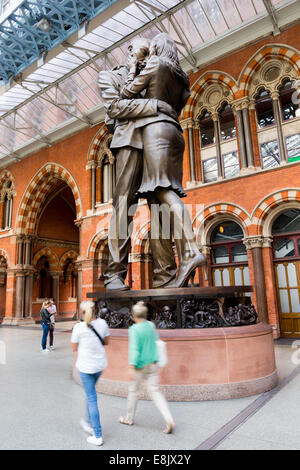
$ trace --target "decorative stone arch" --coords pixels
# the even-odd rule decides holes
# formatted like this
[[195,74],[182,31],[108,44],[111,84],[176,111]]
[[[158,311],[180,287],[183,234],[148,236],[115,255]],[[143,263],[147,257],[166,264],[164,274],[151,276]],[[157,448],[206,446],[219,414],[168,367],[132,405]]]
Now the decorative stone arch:
[[71,188],[75,202],[77,220],[82,217],[82,203],[78,187],[70,172],[60,165],[55,163],[46,163],[36,174],[31,181],[24,194],[18,211],[16,227],[16,232],[26,234],[34,234],[36,230],[36,224],[38,213],[50,192],[55,189],[55,188],[59,179],[64,182]]
[[[150,225],[150,221],[146,221],[140,228],[136,233],[132,243],[132,254],[147,254],[145,250],[147,246],[149,251],[149,241]],[[147,239],[148,241],[148,246],[146,243]]]
[[59,270],[59,260],[57,256],[54,251],[49,248],[43,248],[37,252],[34,256],[32,263],[33,267],[36,268],[38,262],[42,256],[44,256],[48,258],[50,266],[50,271],[55,271]]
[[200,114],[203,109],[208,107],[208,104],[215,109],[219,108],[222,102],[232,102],[238,94],[238,88],[234,78],[225,72],[217,71],[208,71],[203,74],[192,87],[191,95],[182,113],[182,119],[195,118]]
[[7,267],[11,266],[10,265],[9,257],[7,253],[4,249],[0,249],[0,257],[3,257],[5,259]]
[[79,255],[79,253],[74,251],[75,250],[69,250],[60,257],[59,261],[59,265],[61,270],[63,269],[65,264],[67,260],[68,259],[72,259],[73,261],[77,261],[76,260]]
[[288,45],[280,44],[267,44],[257,51],[248,61],[241,72],[238,82],[241,97],[253,95],[265,84],[274,81],[269,79],[268,81],[267,72],[272,64],[276,67],[278,67],[278,77],[274,78],[275,83],[278,79],[281,83],[284,78],[299,78],[300,74],[300,52],[296,49]]
[[109,148],[109,144],[111,139],[111,135],[106,128],[104,124],[97,133],[94,138],[90,146],[88,153],[88,162],[97,162],[101,166],[103,160],[106,154],[108,156],[110,163],[114,163],[115,159],[112,153]]
[[193,221],[193,224],[195,228],[196,238],[197,242],[202,246],[208,246],[210,243],[210,236],[215,226],[222,221],[231,220],[241,226],[245,237],[248,236],[251,223],[250,214],[241,207],[232,203],[217,203],[206,207],[201,212],[197,214]]
[[5,188],[8,183],[11,182],[11,186],[10,189],[14,191],[15,191],[15,182],[14,178],[12,174],[9,170],[3,170],[0,174],[0,191],[4,188]]
[[103,252],[107,243],[108,237],[108,229],[103,229],[93,237],[88,247],[87,254],[87,259],[92,259],[99,258]]
[[260,201],[254,209],[252,215],[252,222],[255,228],[255,235],[263,235],[267,237],[271,236],[271,228],[275,217],[286,208],[300,208],[300,188],[288,188],[277,191],[270,194]]

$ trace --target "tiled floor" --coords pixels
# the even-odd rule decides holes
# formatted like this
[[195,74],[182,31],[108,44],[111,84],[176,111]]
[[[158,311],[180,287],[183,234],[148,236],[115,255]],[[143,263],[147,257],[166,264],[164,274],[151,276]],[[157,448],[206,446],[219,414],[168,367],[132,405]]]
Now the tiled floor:
[[[258,396],[232,400],[185,403],[169,403],[176,422],[176,429],[173,435],[164,435],[162,418],[151,402],[143,401],[139,403],[135,426],[131,427],[122,426],[117,421],[119,415],[124,413],[126,403],[125,399],[103,395],[99,396],[99,404],[104,440],[104,447],[95,448],[87,444],[85,435],[78,424],[84,412],[84,391],[72,380],[72,355],[70,345],[71,322],[57,324],[55,339],[56,350],[46,355],[40,352],[41,326],[13,327],[0,327],[0,339],[6,347],[6,364],[0,364],[0,449],[105,449],[116,450],[135,449],[192,450],[200,446],[221,430],[222,438],[216,449],[300,449],[300,413],[299,400],[300,376],[291,359],[294,351],[289,341],[278,341],[275,346],[277,365],[281,382],[286,379],[287,383],[262,406],[257,407],[254,414],[244,421],[243,411],[257,400]],[[238,422],[233,431],[228,432],[230,422]]]

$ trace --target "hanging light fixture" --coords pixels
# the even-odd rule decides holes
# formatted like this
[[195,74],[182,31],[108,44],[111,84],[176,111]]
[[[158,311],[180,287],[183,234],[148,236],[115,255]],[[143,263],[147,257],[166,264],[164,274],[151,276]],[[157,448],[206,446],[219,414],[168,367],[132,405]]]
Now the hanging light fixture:
[[48,18],[43,18],[37,23],[37,27],[43,32],[48,32],[50,31],[52,27],[51,23],[46,19]]

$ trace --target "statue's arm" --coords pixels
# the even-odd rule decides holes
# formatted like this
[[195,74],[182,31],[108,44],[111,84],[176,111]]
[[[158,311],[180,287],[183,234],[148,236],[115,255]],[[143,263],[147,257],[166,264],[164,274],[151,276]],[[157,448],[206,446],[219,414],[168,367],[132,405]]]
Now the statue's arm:
[[106,111],[110,119],[116,119],[120,120],[125,119],[132,119],[140,117],[156,116],[158,113],[158,101],[155,99],[120,99],[119,91],[116,87],[110,74],[110,72],[104,71],[99,73],[99,78],[98,82],[100,91]]
[[157,56],[152,56],[148,61],[146,66],[140,74],[135,77],[129,72],[128,77],[124,86],[122,89],[120,94],[122,98],[133,98],[137,96],[140,92],[144,90],[148,87],[149,83],[156,72],[158,67],[158,60]]

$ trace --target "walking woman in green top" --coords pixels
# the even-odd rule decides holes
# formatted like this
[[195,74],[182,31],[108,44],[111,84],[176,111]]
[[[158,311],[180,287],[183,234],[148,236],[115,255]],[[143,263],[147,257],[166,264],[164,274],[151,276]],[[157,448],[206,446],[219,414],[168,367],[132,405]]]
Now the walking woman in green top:
[[172,433],[175,426],[168,404],[164,396],[159,389],[158,366],[158,353],[156,344],[157,336],[154,323],[147,321],[147,316],[148,310],[144,302],[140,301],[135,304],[132,309],[133,317],[135,324],[129,328],[129,369],[131,382],[128,388],[127,413],[126,417],[122,416],[118,419],[120,423],[128,425],[133,425],[138,398],[140,385],[144,379],[146,381],[148,392],[151,398],[166,421],[166,426],[163,432],[167,434]]

